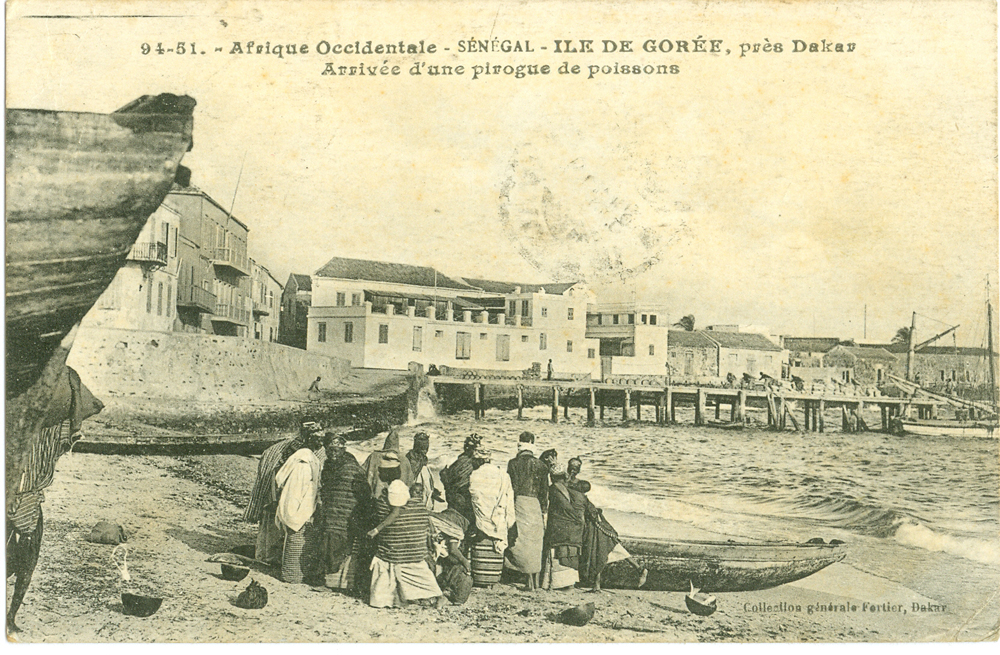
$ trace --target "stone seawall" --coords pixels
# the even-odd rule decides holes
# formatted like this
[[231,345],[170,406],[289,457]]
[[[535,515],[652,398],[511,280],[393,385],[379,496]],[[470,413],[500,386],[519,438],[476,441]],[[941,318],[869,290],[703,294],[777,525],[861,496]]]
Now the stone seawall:
[[347,361],[278,344],[227,336],[93,328],[80,328],[68,362],[80,375],[85,384],[99,397],[132,398],[139,400],[173,400],[200,403],[265,403],[279,401],[309,401],[308,388],[318,375],[326,386],[340,381],[351,372]]

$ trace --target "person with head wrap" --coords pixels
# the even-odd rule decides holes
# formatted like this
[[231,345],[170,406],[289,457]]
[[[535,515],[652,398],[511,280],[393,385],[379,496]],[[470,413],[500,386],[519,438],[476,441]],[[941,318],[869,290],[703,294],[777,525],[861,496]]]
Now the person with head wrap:
[[482,587],[491,587],[499,581],[502,572],[505,552],[510,542],[515,522],[514,496],[509,475],[498,466],[490,463],[490,453],[480,448],[473,453],[474,470],[470,476],[469,490],[475,518],[476,537],[472,545],[472,573],[474,585]]
[[320,504],[324,539],[322,546],[326,587],[348,591],[355,589],[356,572],[358,563],[356,548],[363,534],[361,513],[366,511],[371,492],[365,473],[354,456],[346,450],[346,441],[344,437],[327,432],[325,436],[327,457],[321,473]]
[[446,598],[456,605],[465,603],[472,591],[471,564],[468,558],[465,543],[470,524],[466,518],[453,509],[447,509],[441,512],[430,514],[431,523],[435,533],[433,537],[435,550],[437,581]]
[[423,491],[423,502],[428,511],[434,511],[434,500],[443,500],[435,484],[435,477],[428,464],[428,454],[430,442],[430,436],[425,432],[417,432],[413,438],[413,447],[406,455],[414,480],[421,483]]
[[304,447],[294,452],[276,473],[275,480],[280,493],[275,516],[275,524],[284,530],[284,546],[282,555],[281,578],[288,583],[310,582],[315,569],[315,558],[318,553],[316,527],[314,518],[319,492],[321,464],[315,453],[323,446],[320,437],[318,432],[307,437]]
[[617,532],[604,516],[602,510],[593,505],[586,494],[591,490],[591,483],[577,477],[582,470],[582,459],[575,457],[568,461],[566,486],[569,492],[572,504],[577,514],[582,509],[584,516],[584,529],[582,534],[581,549],[578,568],[580,580],[596,589],[600,590],[600,576],[605,566],[610,563],[625,560],[639,572],[639,588],[646,582],[647,570],[634,560],[622,545]]
[[474,456],[481,443],[481,436],[472,433],[465,441],[463,451],[453,463],[441,471],[440,478],[445,490],[445,496],[448,507],[456,510],[472,523],[476,520],[469,493],[469,480],[472,473],[475,469]]
[[415,481],[409,459],[403,457],[400,446],[398,430],[390,429],[381,450],[372,452],[362,465],[365,470],[373,498],[378,499],[387,485],[380,481],[379,466],[383,458],[389,453],[395,453],[402,482],[408,487]]
[[378,525],[367,533],[369,537],[376,540],[377,551],[370,564],[371,576],[369,604],[374,607],[388,607],[443,596],[428,562],[431,525],[429,514],[421,502],[422,492],[417,482],[411,492],[400,478],[400,462],[395,453],[386,453],[379,465],[379,479],[385,483],[381,496],[377,500]]
[[579,581],[578,569],[585,521],[584,508],[577,498],[574,503],[573,492],[566,485],[567,476],[565,471],[551,475],[552,483],[549,492],[549,510],[545,536],[545,557],[543,579],[543,586],[549,589],[570,587]]
[[272,445],[263,452],[258,464],[257,475],[251,494],[250,500],[243,516],[244,522],[260,524],[254,556],[259,560],[273,564],[280,563],[284,535],[275,522],[275,513],[278,501],[278,490],[275,478],[277,472],[290,456],[304,446],[306,438],[319,429],[319,425],[311,420],[301,423],[299,433],[295,436]]
[[527,577],[527,590],[534,590],[537,585],[537,575],[541,570],[544,530],[543,514],[548,508],[548,481],[549,467],[534,456],[532,450],[535,440],[534,434],[524,431],[519,438],[517,456],[508,462],[507,471],[512,484],[518,537],[506,553],[505,565],[509,568],[524,573]]

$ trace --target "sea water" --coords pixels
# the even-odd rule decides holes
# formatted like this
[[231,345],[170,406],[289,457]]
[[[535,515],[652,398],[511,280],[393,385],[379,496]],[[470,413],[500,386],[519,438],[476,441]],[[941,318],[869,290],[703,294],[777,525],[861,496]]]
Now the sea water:
[[[583,459],[582,477],[592,482],[591,500],[600,507],[681,522],[711,533],[744,539],[803,541],[815,537],[936,551],[993,567],[1000,567],[1000,440],[987,438],[919,437],[868,432],[851,434],[832,431],[821,433],[774,432],[762,429],[724,430],[683,425],[662,426],[649,422],[586,427],[583,409],[572,410],[570,419],[553,424],[547,406],[525,409],[525,420],[517,420],[515,412],[491,410],[477,422],[468,411],[412,423],[401,431],[403,448],[408,451],[412,434],[422,429],[432,435],[429,457],[432,469],[439,469],[453,461],[469,433],[478,433],[501,467],[516,454],[518,434],[527,429],[536,435],[536,456],[549,447],[558,450],[561,469],[572,456]],[[374,440],[356,445],[359,456],[381,445]]]

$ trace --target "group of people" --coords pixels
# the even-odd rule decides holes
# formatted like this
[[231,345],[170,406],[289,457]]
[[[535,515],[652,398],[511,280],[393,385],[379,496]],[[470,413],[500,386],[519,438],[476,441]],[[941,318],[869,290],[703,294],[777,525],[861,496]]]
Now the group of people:
[[[500,581],[505,569],[523,578],[527,589],[570,587],[581,581],[599,588],[601,571],[608,562],[630,558],[619,543],[618,535],[586,495],[591,485],[578,477],[583,463],[576,457],[560,472],[556,450],[546,450],[537,459],[533,453],[535,438],[529,431],[520,434],[517,454],[505,470],[496,465],[477,434],[466,438],[462,453],[439,473],[444,497],[428,464],[429,435],[416,433],[412,449],[403,455],[396,430],[390,431],[382,447],[361,463],[347,450],[345,438],[306,421],[297,436],[274,445],[263,453],[244,520],[259,524],[255,558],[280,568],[284,582],[313,584],[362,596],[374,607],[392,607],[414,602],[424,604],[465,603],[474,586],[489,588]],[[447,502],[446,510],[434,512],[436,503]]]

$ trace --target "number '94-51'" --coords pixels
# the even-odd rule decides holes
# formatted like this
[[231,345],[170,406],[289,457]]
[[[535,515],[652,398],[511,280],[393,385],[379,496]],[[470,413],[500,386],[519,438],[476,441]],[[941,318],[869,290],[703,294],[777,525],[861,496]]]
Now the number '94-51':
[[[170,47],[164,47],[164,43],[156,43],[154,47],[148,43],[142,43],[140,50],[143,55],[147,55],[152,53],[159,54],[166,54],[170,53],[179,55],[190,54],[194,55],[199,53],[194,42],[177,42],[176,46]],[[204,54],[203,50],[200,54]]]

